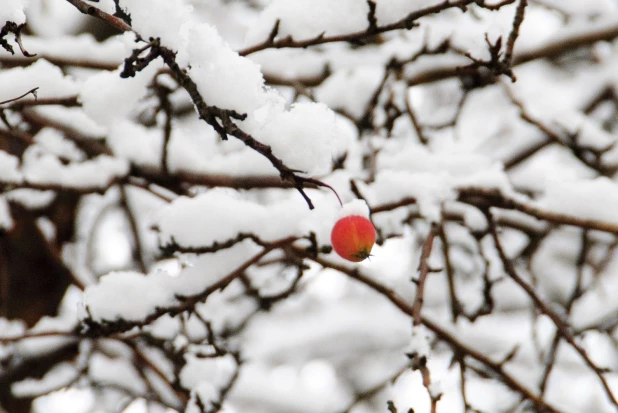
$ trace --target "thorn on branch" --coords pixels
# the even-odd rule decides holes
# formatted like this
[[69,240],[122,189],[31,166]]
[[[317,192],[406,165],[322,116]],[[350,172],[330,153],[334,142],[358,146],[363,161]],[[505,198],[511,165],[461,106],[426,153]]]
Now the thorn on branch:
[[368,24],[367,32],[370,33],[375,33],[379,30],[378,29],[376,14],[376,5],[375,1],[371,0],[367,0],[367,3],[369,8],[368,17],[367,15],[369,26]]
[[502,360],[499,364],[502,366],[511,361],[517,354],[520,348],[520,345],[518,344],[514,346],[514,347]]
[[280,25],[280,19],[277,19],[268,37],[267,42],[271,43],[272,44],[278,34]]

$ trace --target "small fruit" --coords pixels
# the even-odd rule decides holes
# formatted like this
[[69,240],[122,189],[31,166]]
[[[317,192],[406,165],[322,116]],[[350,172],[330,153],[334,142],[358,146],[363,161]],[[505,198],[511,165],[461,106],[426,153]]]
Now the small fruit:
[[342,258],[355,262],[359,262],[370,256],[370,253],[376,239],[376,234],[375,229],[370,220],[362,216],[356,215],[349,215],[338,220],[334,226],[331,233],[331,242],[334,249]]

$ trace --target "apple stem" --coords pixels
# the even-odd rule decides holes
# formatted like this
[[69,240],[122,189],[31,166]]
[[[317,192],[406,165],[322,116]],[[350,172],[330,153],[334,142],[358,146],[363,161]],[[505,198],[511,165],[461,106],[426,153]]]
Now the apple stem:
[[335,195],[341,207],[343,207],[343,204],[341,199],[336,190],[331,186],[323,182],[313,178],[307,178],[306,181],[314,184],[321,187],[325,187],[331,190]]

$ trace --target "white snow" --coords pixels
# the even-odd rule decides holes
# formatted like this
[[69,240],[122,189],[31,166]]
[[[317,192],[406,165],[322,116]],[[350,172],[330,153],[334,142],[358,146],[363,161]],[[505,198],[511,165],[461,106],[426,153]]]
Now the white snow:
[[599,177],[591,180],[561,181],[555,181],[547,186],[542,196],[535,205],[547,211],[563,214],[585,220],[604,221],[617,226],[618,220],[616,213],[618,206],[618,188],[613,181],[605,177]]
[[143,274],[127,271],[111,272],[100,279],[100,284],[88,287],[84,294],[84,302],[87,306],[88,313],[95,320],[115,320],[119,318],[130,321],[140,321],[152,313],[156,307],[170,306],[177,303],[173,295],[162,283],[157,283]]
[[414,198],[423,216],[431,220],[439,220],[443,203],[456,200],[458,188],[473,187],[496,189],[508,193],[512,191],[507,177],[501,165],[485,157],[473,153],[457,152],[431,152],[421,145],[411,145],[401,149],[398,144],[386,146],[380,153],[377,159],[378,171],[375,181],[367,187],[366,195],[372,207],[401,200],[407,197]]
[[70,335],[71,331],[75,326],[78,320],[74,317],[67,316],[62,318],[42,317],[36,325],[28,331],[32,333],[59,332],[59,335],[52,334],[47,336],[28,338],[21,340],[15,344],[16,351],[21,357],[30,358],[36,358],[42,355],[52,353],[58,349],[71,344],[75,342],[75,338]]
[[266,104],[281,106],[283,102],[280,96],[273,92],[267,92],[264,86],[264,80],[259,65],[238,55],[220,36],[214,27],[204,24],[193,26],[189,32],[187,51],[191,66],[189,73],[196,83],[201,94],[207,104],[222,108],[235,110],[241,113],[250,113]]
[[376,0],[376,15],[379,25],[384,25],[396,22],[404,18],[411,13],[441,3],[441,0],[417,0],[413,2],[405,0]]
[[209,358],[200,358],[192,355],[188,355],[185,359],[186,363],[179,375],[181,385],[186,389],[190,390],[195,388],[205,382],[214,385],[216,387],[224,387],[230,379],[236,367],[236,363],[231,355],[221,357]]
[[161,153],[163,142],[163,133],[161,129],[149,128],[128,120],[118,120],[111,125],[107,141],[115,156],[129,160],[133,164],[141,166],[159,167],[161,162]]
[[287,201],[266,206],[243,199],[228,191],[220,190],[211,190],[192,198],[184,197],[178,198],[162,210],[157,220],[157,224],[161,234],[161,241],[164,245],[173,238],[179,245],[188,247],[209,246],[215,243],[221,243],[234,239],[239,233],[255,235],[264,242],[273,242],[292,236],[305,235],[300,232],[302,221],[312,215],[300,199],[294,197]]
[[360,119],[365,113],[366,107],[375,91],[380,83],[384,75],[384,68],[380,66],[363,66],[352,69],[345,69],[337,70],[322,83],[315,93],[317,100],[323,102],[333,109],[340,110],[352,116],[356,119]]
[[63,36],[74,33],[80,26],[86,22],[87,17],[68,2],[50,2],[38,0],[28,0],[25,9],[29,29],[38,36],[51,38]]
[[18,203],[30,209],[42,209],[51,204],[56,198],[56,192],[49,190],[37,190],[25,188],[19,188],[4,193],[7,200]]
[[88,373],[91,380],[104,385],[115,385],[128,390],[135,394],[145,394],[147,390],[147,386],[134,366],[129,359],[123,358],[111,358],[99,353],[94,353],[90,358],[88,368]]
[[48,393],[54,390],[58,390],[64,387],[76,379],[79,373],[71,363],[64,362],[53,366],[42,378],[38,379],[29,378],[13,383],[11,390],[14,395],[18,397],[34,397]]
[[[165,46],[169,47],[173,50],[181,50],[185,40],[186,32],[186,24],[194,7],[185,5],[185,2],[181,0],[153,0],[148,2],[148,7],[144,7],[144,3],[140,0],[126,0],[121,3],[122,8],[131,15],[132,27],[138,33],[145,39],[152,38],[160,38]],[[202,39],[206,41],[210,39]]]
[[330,171],[333,158],[341,149],[341,142],[347,142],[350,138],[350,132],[342,128],[333,112],[326,105],[311,103],[299,103],[292,106],[289,111],[282,111],[277,108],[267,109],[263,120],[257,118],[263,114],[254,114],[258,125],[250,125],[249,129],[259,141],[272,147],[274,154],[283,160],[284,164],[293,169],[297,169],[310,176],[321,175]]
[[4,183],[20,183],[23,181],[23,177],[19,169],[19,158],[4,151],[0,149],[0,181]]
[[431,348],[430,343],[430,334],[428,329],[422,325],[417,326],[413,326],[412,331],[412,335],[406,352],[410,354],[415,354],[419,357],[429,357]]
[[3,7],[0,10],[0,26],[4,26],[5,22],[13,22],[19,25],[26,22],[26,17],[24,12],[24,8],[26,4],[26,0],[5,0]]
[[73,162],[65,165],[54,155],[46,152],[43,148],[36,145],[31,145],[24,154],[22,170],[26,180],[31,183],[45,185],[56,185],[68,187],[84,188],[93,187],[105,188],[115,180],[122,177],[129,172],[129,164],[124,160],[105,155],[101,155],[83,162]]
[[316,37],[323,33],[327,36],[332,36],[364,31],[368,26],[367,16],[369,9],[365,0],[340,0],[335,2],[328,0],[275,0],[268,5],[261,14],[257,23],[251,27],[247,35],[245,43],[251,45],[258,43],[267,39],[277,20],[280,20],[278,38],[284,38],[291,35],[296,41]]
[[364,200],[357,199],[346,203],[343,205],[339,213],[339,219],[347,216],[361,216],[367,218],[369,217],[369,208],[367,204]]
[[82,314],[82,318],[89,317],[98,322],[123,320],[138,321],[154,314],[156,310],[164,310],[179,305],[178,296],[190,296],[202,293],[225,277],[233,273],[247,260],[259,253],[261,249],[245,241],[231,248],[211,254],[202,255],[192,265],[187,267],[174,277],[161,271],[146,275],[128,271],[118,272],[113,272],[101,278],[100,283],[86,288],[83,301],[86,311]]
[[160,59],[151,62],[148,66],[133,77],[124,79],[119,76],[121,68],[111,72],[101,71],[87,79],[84,83],[79,97],[84,112],[101,126],[111,127],[117,121],[131,115],[137,103],[142,100],[147,93],[147,88],[151,83],[155,72],[162,67],[162,63]]
[[107,132],[107,128],[97,124],[82,108],[51,105],[49,106],[40,106],[33,109],[37,114],[52,122],[57,123],[60,128],[65,127],[70,130],[74,129],[79,135],[85,139],[92,139],[101,142]]
[[85,159],[85,155],[77,146],[73,141],[65,139],[61,132],[52,128],[44,128],[36,134],[33,140],[40,145],[45,151],[49,153],[70,161],[82,161]]
[[68,388],[34,399],[32,409],[33,413],[89,413],[97,404],[96,394],[92,389],[84,388]]
[[6,230],[11,229],[13,225],[13,221],[12,217],[10,213],[9,205],[5,196],[0,196],[0,230]]

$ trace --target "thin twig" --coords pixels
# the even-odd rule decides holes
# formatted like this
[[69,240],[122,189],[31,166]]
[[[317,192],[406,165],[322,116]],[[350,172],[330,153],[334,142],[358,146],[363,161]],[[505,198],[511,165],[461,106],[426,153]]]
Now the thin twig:
[[527,282],[519,276],[512,261],[508,258],[499,238],[497,227],[490,212],[487,211],[491,234],[498,253],[507,274],[517,284],[523,289],[533,302],[537,309],[551,320],[560,334],[581,357],[584,362],[595,374],[598,378],[610,402],[618,409],[618,400],[616,399],[603,374],[605,371],[594,363],[584,349],[576,342],[574,337],[567,322],[544,302]]
[[[36,87],[34,88],[15,98],[14,98],[0,102],[0,106],[1,105],[17,101],[25,97],[30,94],[32,94],[36,101],[37,96],[37,92],[39,88],[40,87]],[[5,109],[7,108],[3,108],[1,109]]]
[[[264,41],[253,46],[240,50],[239,55],[244,56],[263,50],[274,48],[303,48],[327,43],[342,42],[353,42],[358,43],[364,41],[368,38],[377,34],[384,33],[396,30],[410,30],[418,25],[417,20],[423,17],[438,13],[451,8],[457,8],[464,10],[471,4],[479,3],[478,0],[445,0],[440,3],[411,12],[407,16],[396,22],[379,26],[375,24],[371,24],[371,18],[367,29],[362,31],[340,35],[331,36],[327,36],[323,33],[310,39],[302,40],[295,40],[290,36],[285,37],[277,40],[272,31],[269,37]],[[516,0],[507,0],[502,2],[501,6],[513,3]]]
[[419,268],[419,277],[416,283],[417,286],[415,299],[412,308],[412,317],[414,326],[419,326],[422,322],[422,317],[421,313],[424,300],[424,288],[430,269],[428,262],[429,257],[431,254],[434,239],[438,230],[437,226],[434,224],[431,228],[422,247]]
[[509,68],[512,66],[514,46],[519,34],[520,27],[524,20],[525,10],[527,6],[528,2],[527,0],[520,0],[516,10],[515,15],[513,21],[512,29],[507,40],[506,47],[503,59],[504,64]]

